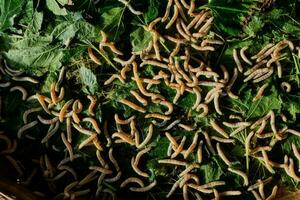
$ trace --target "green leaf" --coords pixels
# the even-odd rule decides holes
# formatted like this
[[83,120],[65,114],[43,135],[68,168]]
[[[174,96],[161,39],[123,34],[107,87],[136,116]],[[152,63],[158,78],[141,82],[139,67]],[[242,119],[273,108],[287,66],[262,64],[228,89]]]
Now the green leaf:
[[0,31],[3,31],[13,26],[15,17],[17,17],[20,13],[22,10],[22,8],[26,1],[24,0],[1,0],[0,3]]
[[76,28],[75,24],[71,22],[66,21],[61,23],[56,26],[51,34],[51,37],[52,35],[53,39],[57,39],[63,42],[64,45],[68,46],[72,38],[74,38],[76,33],[78,29]]
[[120,36],[124,31],[124,25],[122,21],[125,8],[124,7],[114,6],[108,6],[103,8],[103,11],[100,17],[100,29],[101,29],[107,34],[110,39],[114,40]]
[[204,8],[207,8],[211,10],[214,17],[214,24],[217,29],[224,34],[225,33],[229,35],[235,36],[241,32],[242,31],[242,27],[241,25],[250,11],[251,8],[255,5],[255,1],[249,0],[242,0],[244,1],[236,0],[210,0],[209,3],[204,6]]
[[94,73],[89,69],[83,66],[79,69],[79,71],[80,79],[83,85],[87,90],[86,92],[89,94],[95,94],[98,89],[98,86],[97,79]]
[[44,13],[40,12],[35,11],[32,17],[32,19],[25,33],[25,35],[34,34],[39,34],[37,33],[41,30],[43,19],[43,14]]
[[58,3],[62,6],[64,6],[68,4],[69,0],[57,0]]
[[55,71],[57,69],[63,64],[61,64],[61,60],[63,57],[63,53],[61,49],[57,46],[48,45],[46,46],[34,46],[25,48],[17,49],[12,49],[5,53],[5,56],[9,64],[15,68],[20,69],[28,73],[40,76],[47,72]]
[[150,1],[147,12],[145,13],[144,14],[144,18],[146,23],[148,23],[155,19],[158,16],[159,12],[160,2],[157,0],[150,0]]
[[249,23],[244,29],[244,32],[250,37],[255,37],[258,32],[261,31],[262,31],[263,25],[264,27],[264,23],[263,21],[260,17],[256,16],[254,16]]
[[49,10],[53,12],[56,15],[67,15],[67,12],[65,8],[61,8],[59,4],[55,1],[57,0],[46,0],[46,4]]
[[204,183],[210,183],[208,182],[219,180],[223,172],[220,166],[216,163],[212,161],[208,164],[205,164],[201,165],[200,169],[199,169],[201,174],[204,179]]
[[47,74],[47,77],[43,83],[42,87],[41,88],[41,92],[44,93],[48,93],[50,91],[51,85],[54,81],[57,81],[57,76],[55,72],[51,72]]
[[147,31],[143,28],[142,27],[138,27],[137,29],[130,34],[130,38],[133,50],[132,48],[133,53],[134,52],[138,52],[141,51],[147,47],[149,43],[152,39],[152,37],[151,33]]

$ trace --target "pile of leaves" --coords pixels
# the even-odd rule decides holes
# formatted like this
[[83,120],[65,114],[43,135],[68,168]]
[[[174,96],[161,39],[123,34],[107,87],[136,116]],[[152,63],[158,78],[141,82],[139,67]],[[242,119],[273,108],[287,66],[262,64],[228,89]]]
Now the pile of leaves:
[[[135,81],[131,80],[123,84],[117,81],[109,85],[104,84],[109,77],[117,72],[118,67],[111,54],[103,54],[97,46],[103,39],[101,31],[105,32],[109,40],[125,52],[124,57],[129,58],[132,52],[139,52],[147,48],[153,36],[145,28],[165,11],[168,2],[156,0],[130,0],[130,6],[144,14],[136,15],[122,2],[115,0],[10,0],[0,2],[0,42],[1,66],[7,66],[39,81],[39,84],[23,83],[29,96],[37,93],[49,96],[52,84],[59,79],[60,73],[63,67],[65,71],[63,83],[66,99],[81,99],[85,106],[82,115],[88,114],[88,106],[87,94],[98,100],[94,116],[103,132],[108,121],[108,133],[113,134],[118,128],[114,122],[114,114],[117,113],[124,118],[136,115],[137,127],[144,133],[148,132],[149,124],[153,122],[140,117],[140,113],[119,103],[120,99],[129,97],[129,92],[137,88]],[[220,37],[224,42],[213,53],[197,55],[204,62],[218,72],[222,72],[219,66],[223,63],[231,73],[235,65],[232,55],[234,50],[247,46],[249,55],[254,55],[267,44],[271,43],[275,44],[285,39],[291,41],[298,48],[300,44],[300,20],[297,16],[296,0],[259,1],[245,0],[211,0],[196,2],[196,11],[206,10],[215,18],[208,38]],[[0,152],[0,168],[4,173],[0,176],[20,183],[45,199],[62,198],[65,187],[74,181],[71,175],[53,182],[39,166],[46,160],[45,155],[49,157],[52,165],[59,165],[60,161],[69,156],[63,150],[63,145],[59,131],[52,139],[50,144],[41,144],[40,140],[48,130],[43,124],[29,130],[35,139],[25,138],[17,139],[18,130],[24,126],[23,115],[26,110],[41,106],[38,101],[22,101],[21,95],[10,91],[11,86],[7,87],[0,86],[0,113],[1,117],[0,128],[1,132],[8,133],[12,144],[18,139],[16,150],[10,154]],[[259,88],[257,84],[244,83],[240,76],[237,80],[237,85],[233,89],[233,93],[239,96],[239,99],[221,98],[220,106],[225,115],[236,114],[248,121],[254,121],[265,116],[272,110],[278,118],[282,113],[287,117],[286,122],[276,121],[276,126],[282,128],[286,125],[296,130],[300,130],[299,120],[300,106],[300,57],[299,50],[289,51],[284,60],[282,79],[274,74],[265,81],[270,87],[259,101],[252,101]],[[160,164],[158,160],[165,158],[169,147],[169,141],[165,136],[165,132],[156,127],[150,144],[151,148],[141,166],[151,175],[145,179],[145,184],[158,180],[156,187],[151,191],[137,195],[137,199],[164,199],[172,186],[177,180],[181,169]],[[264,180],[273,175],[272,185],[267,186],[266,194],[270,194],[274,185],[282,186],[286,185],[292,190],[298,186],[300,180],[295,180],[282,169],[270,171],[263,161],[245,154],[245,141],[250,132],[245,130],[234,138],[238,141],[235,145],[228,145],[223,149],[234,161],[233,166],[246,171],[252,185],[259,179]],[[239,175],[227,172],[227,166],[219,156],[211,152],[208,146],[204,145],[203,162],[194,172],[200,179],[201,184],[217,181],[225,181],[227,185],[220,190],[242,190],[242,196],[225,197],[229,199],[254,199],[253,195],[243,185],[243,181]],[[194,94],[188,93],[176,103],[174,116],[184,116],[186,123],[195,123],[197,128],[192,131],[173,128],[171,134],[179,138],[186,137],[190,144],[197,131],[211,130],[211,120],[224,120],[215,112],[210,112],[207,117],[199,117],[201,113],[190,110],[196,98]],[[85,187],[92,189],[83,199],[92,199],[105,194],[111,191],[121,199],[126,199],[133,195],[132,191],[119,188],[121,181],[114,183],[102,181],[99,185],[96,178]],[[75,151],[81,157],[72,163],[72,167],[76,170],[78,181],[82,180],[90,173],[89,166],[98,164],[95,148],[84,148]],[[137,150],[128,144],[113,143],[114,155],[126,176],[136,176],[130,165],[130,160]],[[286,155],[296,159],[293,152],[292,143],[299,147],[300,137],[292,135],[277,143],[269,157],[279,163],[283,162],[282,158]],[[174,91],[162,84],[153,89],[171,100],[175,95]],[[144,76],[153,76],[157,71],[153,65],[146,65],[140,73]],[[7,156],[16,159],[22,169],[22,173],[5,167],[11,165]],[[1,73],[1,83],[10,82],[14,85],[19,85],[8,73]],[[101,64],[96,64],[88,54],[88,48],[98,55]],[[280,84],[284,81],[293,86],[290,94],[283,91]],[[163,113],[164,107],[152,105],[147,111],[155,113]],[[85,138],[78,136],[72,141],[74,146],[78,146]],[[168,45],[161,44],[162,54],[169,54],[170,50]],[[172,198],[182,198],[182,190],[177,189]],[[196,162],[196,156],[192,155],[189,162]],[[0,139],[0,149],[5,146],[5,142]],[[188,196],[195,198],[199,197],[191,192]],[[36,116],[30,114],[30,121],[34,120]],[[61,125],[60,130],[65,131],[65,125]],[[203,199],[213,198],[204,194]],[[32,182],[27,181],[34,173]],[[300,165],[295,161],[295,169]],[[57,168],[55,175],[61,173]],[[160,25],[157,30],[164,30]],[[107,153],[109,148],[104,147]],[[202,140],[206,138],[201,134]],[[59,109],[64,105],[58,105]]]

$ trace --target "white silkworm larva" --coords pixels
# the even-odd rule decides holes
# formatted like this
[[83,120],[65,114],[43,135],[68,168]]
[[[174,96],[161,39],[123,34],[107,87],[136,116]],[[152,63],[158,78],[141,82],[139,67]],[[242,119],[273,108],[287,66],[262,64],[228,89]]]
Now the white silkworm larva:
[[113,74],[111,77],[104,82],[104,85],[108,85],[112,83],[115,79],[119,79],[124,85],[125,82],[123,78],[123,77],[118,74]]
[[140,158],[145,154],[148,153],[151,149],[151,147],[147,147],[149,148],[146,148],[138,152],[135,158],[134,165],[138,165],[139,163]]
[[93,96],[88,95],[87,98],[90,100],[90,104],[88,108],[88,113],[89,115],[94,116],[94,109],[96,105],[97,101]]
[[71,99],[65,103],[61,109],[59,113],[59,121],[62,122],[63,122],[64,117],[65,119],[66,112],[68,109],[72,104],[74,100],[72,99]]
[[266,151],[264,150],[260,151],[262,152],[264,162],[267,169],[272,173],[274,173],[274,171],[269,161],[269,159]]
[[42,108],[38,107],[36,108],[31,108],[27,110],[23,113],[23,120],[24,124],[27,124],[28,123],[28,119],[27,119],[29,114],[33,113],[34,112],[38,112],[42,110]]
[[55,117],[51,119],[45,119],[39,115],[37,115],[38,120],[42,123],[48,125],[56,123],[58,121],[58,117]]
[[271,195],[267,198],[265,199],[268,200],[272,200],[276,198],[277,190],[278,190],[278,186],[276,185],[275,185],[272,190]]
[[258,78],[253,80],[253,83],[257,83],[262,81],[268,78],[272,75],[274,71],[272,67],[269,71],[269,72]]
[[211,141],[210,137],[207,132],[203,132],[203,134],[205,138],[205,140],[209,150],[214,154],[216,154],[216,153],[211,143]]
[[213,193],[213,190],[211,189],[206,189],[196,184],[191,183],[187,184],[188,186],[189,187],[190,187],[202,193],[207,193],[205,194]]
[[202,47],[195,44],[191,44],[191,46],[195,49],[199,51],[215,51],[215,48],[211,46],[206,46]]
[[153,124],[150,124],[148,130],[147,135],[143,142],[136,147],[139,149],[140,149],[147,145],[151,139],[153,134]]
[[238,57],[237,50],[235,49],[233,49],[233,57],[236,65],[240,73],[241,72],[242,73],[243,72],[243,68],[240,61]]
[[193,170],[193,169],[201,167],[198,165],[200,164],[194,163],[192,164],[189,165],[189,167],[188,165],[186,169],[179,174],[179,177],[181,177]]
[[173,7],[173,15],[169,22],[168,23],[165,27],[165,29],[169,29],[174,23],[178,17],[179,11],[178,7],[175,5]]
[[266,83],[260,87],[256,95],[253,99],[252,101],[254,102],[258,100],[262,97],[265,90],[268,86],[270,84]]
[[173,0],[168,0],[168,4],[167,4],[164,16],[161,18],[161,22],[165,22],[168,18],[170,13],[171,7],[173,3]]
[[48,130],[47,134],[46,135],[41,141],[42,144],[47,142],[58,130],[59,128],[59,124],[60,124],[58,120],[55,124],[54,128]]
[[94,170],[100,172],[104,174],[112,174],[113,173],[112,170],[102,167],[96,166],[90,166],[89,168],[90,170]]
[[238,175],[242,177],[244,181],[244,184],[242,185],[247,186],[249,185],[249,182],[247,174],[239,170],[234,169],[229,167],[228,170],[229,171]]
[[99,59],[94,55],[92,48],[88,48],[88,54],[91,60],[98,65],[101,65],[101,63]]
[[61,138],[69,153],[70,159],[72,162],[74,158],[74,156],[73,149],[71,145],[67,140],[67,138],[66,138],[64,133],[62,131],[61,136]]
[[98,134],[102,132],[101,131],[96,120],[95,119],[90,117],[87,117],[82,119],[83,122],[87,122],[91,123],[94,129]]
[[251,59],[256,59],[262,55],[269,49],[275,45],[271,43],[268,44],[259,51],[256,55],[251,57]]
[[296,145],[293,143],[292,144],[292,148],[293,152],[299,163],[298,166],[299,164],[298,169],[299,172],[300,170],[300,154],[298,150],[297,149]]
[[283,82],[281,83],[281,87],[285,92],[289,93],[291,90],[291,85],[287,82]]
[[116,138],[117,137],[130,144],[130,145],[134,145],[135,143],[134,141],[128,134],[120,132],[115,132],[117,133],[112,134],[112,138]]
[[196,99],[194,104],[192,108],[193,109],[197,109],[197,108],[199,105],[201,101],[201,96],[200,89],[198,88],[193,88],[193,91],[196,96]]
[[23,133],[27,130],[33,127],[38,124],[38,121],[36,120],[31,122],[27,124],[26,124],[19,129],[17,133],[17,137],[20,139]]
[[143,108],[130,101],[125,99],[122,99],[118,101],[123,104],[124,104],[133,109],[139,112],[144,113],[147,111]]
[[199,105],[196,109],[197,112],[199,112],[202,107],[203,111],[199,116],[200,117],[205,117],[208,113],[208,106],[205,104],[201,104],[203,103],[199,104]]
[[212,23],[214,19],[214,17],[210,17],[205,23],[199,30],[198,32],[200,33],[204,33],[207,32],[208,29]]
[[270,48],[261,55],[256,59],[256,62],[260,62],[261,61],[273,53],[273,52],[276,47],[277,46],[274,46]]
[[121,183],[120,187],[123,188],[128,184],[131,183],[135,183],[139,185],[140,187],[144,187],[144,183],[140,178],[134,177],[130,177],[128,178]]
[[183,187],[183,199],[185,200],[189,200],[188,193],[188,187],[189,186],[185,185]]
[[220,143],[218,142],[216,146],[217,146],[217,152],[220,157],[225,163],[226,165],[231,166],[231,163],[225,155],[221,147],[220,148]]
[[245,51],[249,48],[247,47],[243,47],[240,51],[240,55],[243,60],[243,61],[252,66],[252,62],[249,60],[245,54]]
[[176,150],[174,152],[171,156],[171,160],[172,159],[178,156],[183,150],[184,145],[186,140],[186,136],[183,136],[183,137],[178,147],[174,149]]
[[220,192],[219,195],[220,197],[225,196],[238,196],[242,194],[242,192],[238,191],[231,190],[230,192],[230,190],[228,191]]
[[159,162],[157,163],[164,164],[169,164],[174,165],[185,166],[188,164],[184,161],[180,161],[175,159],[162,159],[157,161]]
[[109,158],[110,160],[113,164],[117,172],[118,170],[119,172],[120,168],[116,159],[114,158],[113,153],[113,148],[110,148],[109,151]]
[[118,114],[115,114],[114,117],[116,123],[118,124],[125,125],[130,123],[135,119],[135,115],[130,117],[131,118],[125,119],[123,120],[119,118]]
[[155,118],[160,119],[166,121],[170,120],[171,118],[171,117],[156,113],[152,113],[145,115],[145,118]]
[[122,80],[123,82],[126,78],[126,73],[132,70],[131,69],[129,66],[130,65],[125,65],[122,69],[120,73],[120,75],[122,79],[119,79],[123,84]]
[[174,121],[165,128],[164,127],[163,131],[166,131],[171,129],[179,123],[180,123],[180,121],[182,120],[178,119]]
[[65,72],[65,68],[63,65],[60,71],[58,80],[55,86],[55,91],[58,92],[59,90],[60,85],[62,84]]
[[196,132],[193,138],[193,140],[191,144],[188,148],[184,154],[184,159],[186,159],[189,155],[195,148],[197,144],[198,138],[198,132]]
[[179,179],[175,182],[170,190],[166,196],[166,198],[169,198],[176,190],[179,186],[180,181],[181,183],[182,178]]
[[105,182],[109,183],[113,183],[119,180],[120,180],[121,176],[122,176],[122,172],[121,171],[117,171],[119,172],[113,177],[111,178],[107,178],[106,177]]
[[27,98],[28,94],[26,90],[21,86],[13,86],[15,87],[11,87],[9,91],[12,92],[17,90],[21,92],[22,94],[22,99],[24,102]]
[[135,60],[136,56],[137,55],[133,55],[126,61],[119,58],[115,57],[113,60],[121,64],[121,65],[126,67],[126,66],[130,64]]
[[23,172],[17,161],[11,156],[9,155],[5,155],[5,157],[11,164],[13,166],[20,176],[23,176]]
[[223,129],[217,124],[215,120],[210,120],[210,124],[215,131],[216,131],[224,137],[228,139],[229,137],[229,135],[223,130],[225,129]]
[[147,186],[138,188],[134,187],[131,187],[130,190],[134,192],[145,192],[149,191],[156,186],[157,182],[155,179],[152,183]]
[[40,81],[33,79],[35,78],[29,77],[19,77],[15,76],[11,78],[14,79],[12,80],[19,81],[30,82],[36,84],[40,83],[38,82]]
[[148,104],[147,100],[142,97],[135,91],[131,90],[130,92],[139,102],[145,106],[149,105]]
[[96,137],[97,139],[97,134],[94,133],[94,134],[90,136],[81,142],[78,147],[79,150],[91,143]]
[[214,106],[216,111],[219,115],[223,115],[223,114],[220,108],[219,101],[219,97],[220,97],[219,93],[215,92],[213,100],[214,100]]
[[131,165],[133,170],[139,175],[147,178],[148,177],[150,176],[145,172],[141,171],[138,167],[139,166],[134,164],[135,162],[135,157],[133,156],[131,160]]

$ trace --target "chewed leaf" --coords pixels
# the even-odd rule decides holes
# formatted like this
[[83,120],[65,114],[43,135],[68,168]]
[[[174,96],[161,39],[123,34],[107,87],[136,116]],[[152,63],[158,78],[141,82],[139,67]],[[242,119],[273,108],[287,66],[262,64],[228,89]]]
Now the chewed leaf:
[[0,31],[3,31],[13,26],[15,17],[17,17],[21,12],[23,6],[26,1],[24,0],[8,0],[10,1],[5,0],[1,0],[0,3]]
[[49,10],[53,12],[56,15],[67,15],[67,11],[66,8],[59,7],[61,6],[55,1],[57,0],[46,0],[46,4]]
[[98,90],[98,86],[97,79],[94,73],[89,69],[83,66],[79,69],[79,73],[81,81],[83,85],[83,86],[87,88],[87,91],[85,92],[92,94],[96,94],[94,93]]
[[138,27],[137,29],[130,34],[131,43],[133,48],[132,50],[133,52],[137,52],[141,51],[147,47],[149,43],[152,39],[152,37],[151,33],[147,31],[143,28],[142,27]]

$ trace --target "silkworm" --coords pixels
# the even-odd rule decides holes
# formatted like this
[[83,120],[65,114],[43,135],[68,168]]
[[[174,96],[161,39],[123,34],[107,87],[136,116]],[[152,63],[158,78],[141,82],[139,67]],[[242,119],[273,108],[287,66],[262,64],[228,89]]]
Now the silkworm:
[[300,132],[296,131],[292,129],[288,129],[284,131],[287,133],[290,133],[299,137],[300,137]]
[[46,135],[41,141],[42,144],[47,142],[58,130],[59,128],[59,124],[60,124],[58,120],[55,124],[54,128],[48,130],[47,134]]
[[257,200],[262,200],[262,199],[258,193],[256,191],[252,190],[251,191],[251,192],[255,198]]
[[173,107],[172,103],[169,102],[165,100],[161,100],[161,102],[159,99],[158,103],[162,105],[167,107],[169,109],[163,114],[168,115],[170,115],[173,111]]
[[[297,149],[296,145],[293,143],[292,144],[292,148],[293,152],[299,163],[300,163],[300,154],[298,150]],[[298,167],[298,171],[300,171],[300,164]]]
[[281,83],[281,87],[285,92],[289,93],[291,90],[291,85],[287,82],[283,82]]
[[197,15],[193,18],[192,22],[191,20],[190,22],[187,26],[187,29],[190,29],[198,22],[202,15],[202,13],[201,13]]
[[194,163],[190,165],[189,165],[187,168],[178,175],[181,177],[193,170],[193,169],[201,167],[198,165],[200,164]]
[[188,193],[188,187],[189,186],[185,185],[183,187],[183,199],[185,200],[189,200]]
[[212,138],[210,139],[215,140],[218,142],[225,143],[235,143],[235,140],[233,139],[226,139],[215,136],[210,137]]
[[96,105],[97,101],[93,96],[89,95],[87,97],[90,101],[90,103],[88,109],[88,114],[92,116],[94,116],[94,109]]
[[217,124],[215,120],[210,120],[210,124],[215,131],[216,131],[224,137],[228,139],[229,137],[229,135],[225,132],[223,128],[222,128]]
[[9,87],[11,84],[11,82],[8,82],[4,83],[0,83],[0,87],[4,87],[2,88]]
[[216,146],[217,148],[217,152],[221,159],[224,161],[226,165],[231,166],[231,163],[225,155],[221,147],[220,148],[220,143],[218,142]]
[[147,100],[142,97],[135,91],[131,90],[130,93],[141,103],[145,106],[147,106],[148,103]]
[[180,123],[180,121],[182,120],[178,119],[174,121],[165,128],[161,130],[163,131],[166,131],[171,129],[179,123]]
[[265,161],[265,165],[269,172],[270,171],[272,174],[274,171],[271,165],[270,164],[268,156],[265,150],[260,151],[262,152],[264,163]]
[[51,119],[45,119],[39,115],[37,115],[38,120],[42,123],[48,125],[56,123],[58,121],[58,117],[55,117]]
[[153,124],[150,124],[148,130],[147,136],[146,137],[141,144],[138,145],[137,148],[140,149],[144,147],[148,144],[152,137],[153,133]]
[[86,117],[82,119],[83,122],[87,122],[91,123],[94,129],[98,134],[102,132],[101,131],[96,120],[94,118],[88,117]]
[[80,125],[73,123],[72,122],[73,127],[78,131],[83,134],[86,135],[90,136],[94,134],[94,132],[92,131],[90,131],[81,127]]
[[72,99],[69,100],[64,104],[59,113],[59,121],[62,122],[63,122],[63,120],[65,116],[65,114],[68,109],[72,104],[74,100]]
[[288,167],[289,173],[290,176],[297,181],[300,181],[300,177],[297,176],[294,170],[294,162],[292,158],[289,158],[289,161],[290,163]]
[[181,123],[180,124],[179,122],[178,127],[184,128],[183,129],[190,132],[194,130],[195,130],[196,126],[194,125],[188,125]]
[[200,140],[198,146],[196,154],[197,152],[197,159],[198,163],[201,163],[202,162],[203,154],[203,148],[202,150],[203,144],[203,140]]
[[190,187],[202,193],[207,193],[205,194],[213,193],[213,190],[211,189],[206,189],[201,187],[201,186],[191,183],[187,184],[188,186],[189,187]]
[[112,134],[112,138],[116,138],[117,137],[123,140],[131,145],[134,145],[135,143],[134,141],[128,134],[124,133],[120,132],[122,133],[119,132],[115,132],[117,133]]
[[256,59],[262,55],[269,49],[275,45],[272,43],[270,43],[268,44],[259,51],[256,55],[251,57],[251,59]]
[[39,82],[39,81],[31,77],[21,77],[13,76],[12,79],[16,81],[25,82],[29,82],[34,84],[38,84]]
[[73,149],[70,143],[68,142],[66,137],[64,133],[62,131],[61,136],[61,138],[69,153],[70,159],[72,162],[74,158],[74,156]]
[[175,159],[162,159],[157,161],[159,162],[157,163],[164,164],[169,164],[174,165],[185,166],[188,164],[184,161],[180,161]]
[[216,111],[219,115],[223,115],[223,114],[220,108],[219,101],[219,95],[220,97],[219,93],[215,93],[214,96],[214,106]]
[[207,132],[205,131],[204,130],[203,134],[205,138],[205,140],[209,150],[214,154],[216,154],[216,153],[211,143],[211,140]]
[[92,48],[88,48],[88,54],[91,60],[98,65],[101,65],[102,64],[98,58],[94,55]]
[[122,172],[121,171],[117,171],[119,172],[113,177],[111,178],[107,178],[106,177],[105,182],[109,183],[113,183],[119,180],[120,180],[121,176],[122,176]]
[[97,134],[94,133],[94,134],[90,136],[86,139],[81,142],[78,147],[79,151],[81,149],[90,143],[96,138],[97,138]]
[[254,80],[253,79],[253,83],[257,83],[262,81],[268,78],[272,75],[274,71],[272,67],[267,73],[260,77]]
[[284,40],[280,41],[277,45],[276,43],[275,48],[273,54],[276,56],[278,56],[280,51],[288,46],[289,46],[290,50],[293,51],[294,47],[293,43],[287,40]]
[[135,159],[134,155],[131,160],[131,165],[133,170],[139,175],[148,178],[146,177],[150,177],[149,176],[147,173],[140,170],[137,165],[134,164],[136,159]]
[[225,196],[238,196],[242,194],[242,192],[238,191],[233,191],[235,190],[229,191],[231,190],[227,191],[221,192],[219,194],[220,197]]
[[243,68],[240,61],[238,57],[237,50],[235,49],[233,49],[233,57],[236,65],[240,73],[241,72],[242,73],[243,72]]
[[123,84],[125,83],[124,79],[119,75],[117,74],[113,74],[111,77],[104,82],[104,85],[108,85],[112,83],[115,79],[119,79]]
[[27,124],[26,124],[19,129],[17,133],[17,137],[20,139],[23,133],[27,130],[33,127],[38,124],[38,121],[36,120],[31,122]]
[[277,190],[278,190],[278,186],[276,185],[275,185],[272,190],[271,195],[267,198],[265,199],[267,200],[271,200],[276,198]]
[[166,116],[161,114],[155,113],[152,113],[145,115],[145,118],[155,118],[160,119],[166,121],[170,120],[172,118],[170,116]]
[[246,138],[245,143],[245,155],[248,156],[251,148],[251,140],[255,133],[254,131],[251,131]]
[[9,91],[12,92],[17,90],[21,92],[22,94],[22,100],[25,101],[28,95],[27,91],[21,86],[13,86],[15,87],[11,87]]
[[118,124],[125,125],[130,123],[134,120],[136,116],[134,115],[129,118],[124,120],[120,119],[118,114],[115,114],[114,117],[116,123]]
[[176,148],[178,148],[178,145],[176,140],[174,140],[176,139],[172,137],[170,133],[166,132],[165,134],[167,138],[170,142],[171,144],[172,142],[172,145]]
[[205,117],[208,113],[208,106],[206,104],[202,104],[202,103],[198,105],[196,109],[197,113],[198,111],[199,113],[200,109],[203,109],[203,112],[198,116],[201,117]]
[[223,41],[212,39],[206,39],[201,42],[201,46],[206,46],[208,44],[215,44],[222,45],[223,43]]
[[[259,183],[256,183],[248,187],[247,191],[249,191],[257,189],[259,187]],[[267,178],[264,180],[261,181],[265,184],[269,183],[272,179],[272,175],[271,177]]]
[[112,170],[108,169],[104,167],[94,166],[90,166],[89,168],[90,170],[94,170],[100,172],[104,174],[112,174]]
[[116,159],[114,158],[113,153],[113,148],[110,148],[109,151],[109,158],[110,160],[113,164],[117,172],[118,170],[119,172],[120,168],[118,164]]
[[168,23],[165,27],[165,29],[169,29],[174,23],[178,17],[179,11],[178,7],[175,5],[173,7],[173,15],[169,22]]
[[201,33],[206,33],[208,29],[212,23],[214,19],[214,17],[210,17],[205,23],[199,30],[198,32]]
[[258,100],[262,97],[265,90],[269,85],[270,84],[266,83],[260,87],[256,95],[253,99],[252,102],[254,102]]
[[138,188],[134,187],[130,187],[130,190],[134,192],[145,192],[149,191],[156,186],[157,182],[155,179],[152,183],[147,186]]
[[244,181],[244,184],[242,185],[247,186],[249,185],[249,182],[247,174],[239,170],[234,169],[230,167],[228,167],[228,171],[229,171],[238,175],[242,177]]
[[256,59],[256,62],[260,62],[261,61],[267,57],[272,54],[272,53],[276,48],[276,46],[274,46],[270,48],[261,55]]
[[121,64],[121,65],[126,67],[126,66],[130,64],[135,60],[136,56],[137,55],[133,55],[126,61],[121,59],[117,57],[116,56],[113,60]]
[[63,81],[63,79],[65,72],[65,68],[66,67],[62,66],[59,74],[58,80],[55,86],[55,91],[58,92],[59,90],[59,88]]
[[173,154],[171,155],[171,159],[172,159],[178,156],[183,150],[184,145],[186,140],[186,136],[183,136],[183,137],[180,143],[176,149],[175,147],[175,150]]
[[128,100],[126,99],[123,99],[119,100],[119,102],[126,105],[134,110],[139,111],[137,112],[145,113],[146,111],[145,109]]
[[251,125],[251,122],[240,122],[232,123],[226,122],[222,122],[223,124],[224,125],[231,128],[235,128],[245,126],[247,127]]
[[73,177],[76,181],[77,179],[77,174],[74,169],[71,168],[71,167],[64,165],[62,165],[57,168],[62,171],[64,171],[62,170],[69,172],[71,174],[72,174]]
[[198,132],[196,132],[193,138],[193,140],[191,144],[188,148],[184,154],[184,159],[186,159],[195,148],[197,144],[198,138]]
[[179,179],[175,182],[170,190],[166,196],[166,198],[169,198],[176,190],[179,186],[179,184],[182,180],[182,178]]
[[164,16],[161,18],[161,22],[165,22],[168,18],[170,14],[171,7],[173,3],[173,0],[168,0],[168,1],[165,12]]
[[27,124],[28,123],[28,119],[27,119],[29,114],[33,113],[34,112],[38,112],[42,110],[42,108],[38,107],[36,108],[31,108],[27,110],[24,112],[22,117],[23,119],[24,124]]
[[224,186],[226,183],[223,181],[213,181],[199,186],[201,188],[206,188],[204,189],[209,188],[213,188],[219,186]]
[[50,93],[51,99],[53,104],[56,105],[58,101],[58,99],[55,92],[57,92],[55,90],[56,82],[52,82],[54,83],[51,83],[50,89]]
[[139,185],[140,187],[144,187],[144,183],[143,182],[140,178],[134,177],[130,177],[128,178],[121,183],[120,187],[123,188],[130,183],[135,183]]
[[204,46],[202,47],[195,44],[191,44],[191,46],[195,49],[199,51],[215,51],[215,48],[211,46]]
[[70,197],[70,195],[69,191],[78,185],[78,181],[75,181],[67,185],[64,189],[64,193],[65,197]]
[[243,61],[252,66],[252,62],[249,60],[245,54],[245,51],[249,48],[247,47],[243,47],[240,51],[240,55],[243,60]]
[[216,87],[220,87],[220,88],[224,87],[224,84],[222,83],[207,81],[199,81],[199,85],[201,86]]
[[21,176],[22,177],[23,176],[23,172],[17,161],[12,157],[9,155],[5,155],[5,158],[8,160],[18,173],[20,177]]

